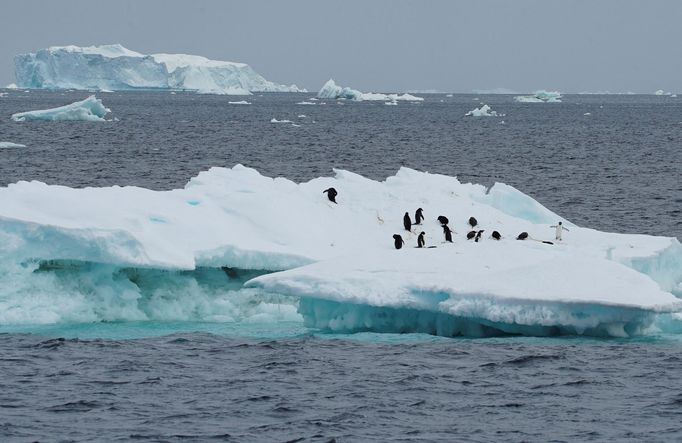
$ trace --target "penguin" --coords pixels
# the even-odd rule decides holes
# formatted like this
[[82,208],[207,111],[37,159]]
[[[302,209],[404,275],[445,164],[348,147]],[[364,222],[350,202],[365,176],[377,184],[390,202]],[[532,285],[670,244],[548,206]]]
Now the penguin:
[[421,224],[424,219],[423,213],[423,209],[422,208],[418,208],[415,213],[415,225],[421,225]]
[[404,243],[404,242],[403,238],[399,235],[398,234],[394,234],[393,236],[395,249],[401,249]]
[[337,203],[335,199],[338,194],[338,192],[332,187],[329,188],[323,191],[323,193],[327,193],[328,200],[334,203]]
[[410,213],[406,212],[403,218],[403,222],[405,230],[407,231],[411,231],[411,225],[412,225],[409,214]]
[[424,235],[425,237],[425,232],[422,231],[418,236],[417,241],[417,248],[422,248],[425,246],[425,242]]
[[481,238],[482,232],[483,234],[484,230],[479,230],[476,235],[475,238],[475,242],[479,242],[479,241]]
[[519,240],[526,240],[529,236],[527,232],[521,232],[517,237],[516,239]]
[[472,217],[470,217],[468,221],[468,222],[473,229],[478,224],[476,218]]
[[442,224],[440,225],[447,225],[449,222],[448,218],[444,216],[440,215],[442,216],[438,216],[437,220]]
[[445,241],[448,242],[452,243],[452,230],[446,225],[442,225],[445,237]]
[[477,233],[477,231],[471,231],[467,233],[467,239],[469,240],[474,239]]
[[492,238],[496,240],[500,240],[501,238],[501,236],[499,232],[497,231],[493,231],[492,236]]

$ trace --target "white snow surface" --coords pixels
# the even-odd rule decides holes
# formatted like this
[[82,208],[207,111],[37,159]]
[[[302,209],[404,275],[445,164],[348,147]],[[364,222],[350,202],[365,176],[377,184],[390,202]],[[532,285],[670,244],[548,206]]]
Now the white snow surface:
[[201,56],[182,54],[160,54],[146,55],[128,49],[119,44],[106,45],[85,47],[71,46],[55,46],[39,50],[35,53],[22,54],[15,56],[15,68],[17,84],[23,88],[99,90],[160,89],[172,89],[196,91],[202,93],[234,95],[248,95],[252,92],[301,92],[295,85],[288,86],[276,84],[265,79],[257,73],[247,64],[224,61],[211,60]]
[[111,111],[103,105],[101,100],[96,98],[96,96],[92,95],[83,100],[59,107],[42,110],[30,111],[15,113],[11,117],[15,122],[33,121],[105,121],[104,116]]
[[515,96],[514,99],[515,101],[523,103],[556,103],[561,102],[562,97],[560,92],[554,91],[538,90],[533,93],[533,95],[523,96]]
[[[246,285],[301,299],[300,310],[309,323],[322,328],[381,330],[376,309],[399,309],[471,319],[514,332],[516,327],[566,327],[573,332],[623,336],[638,332],[649,324],[654,313],[682,311],[682,303],[677,297],[682,279],[682,245],[674,238],[608,233],[575,226],[509,185],[497,184],[490,188],[459,182],[456,178],[403,168],[381,183],[338,169],[334,177],[324,177],[298,184],[281,177],[269,178],[239,164],[231,169],[213,168],[192,179],[183,189],[156,191],[135,187],[116,187],[75,189],[36,182],[19,182],[0,189],[0,262],[24,263],[28,261],[57,260],[171,270],[227,267],[278,272],[256,278]],[[524,230],[534,239],[553,240],[554,229],[548,226],[561,220],[571,230],[553,246],[532,240],[516,241],[515,236]],[[426,220],[410,232],[402,230],[402,214],[422,206]],[[485,233],[479,244],[465,240],[468,216],[475,216]],[[455,243],[445,244],[436,216],[449,216]],[[416,233],[423,230],[432,249],[415,249]],[[337,205],[328,201],[322,191],[332,186],[338,190]],[[401,251],[393,248],[393,234],[401,234],[407,243]],[[503,234],[500,242],[488,237],[494,229]],[[388,330],[406,330],[392,324]]]
[[317,97],[327,99],[344,99],[356,101],[423,101],[424,99],[407,93],[401,94],[391,94],[375,93],[371,92],[367,93],[363,93],[357,90],[347,87],[341,87],[336,84],[333,79],[329,79],[323,86],[318,93]]
[[475,108],[475,109],[466,113],[465,116],[483,117],[487,117],[498,116],[497,112],[491,109],[489,105],[484,105],[479,108]]

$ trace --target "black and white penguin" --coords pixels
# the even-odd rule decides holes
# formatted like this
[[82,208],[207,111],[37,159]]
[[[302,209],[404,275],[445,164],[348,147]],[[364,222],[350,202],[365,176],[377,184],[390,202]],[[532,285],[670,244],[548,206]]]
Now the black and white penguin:
[[467,233],[467,239],[469,240],[474,239],[477,233],[477,231],[471,231]]
[[475,217],[470,217],[468,221],[468,222],[473,229],[478,223]]
[[475,238],[475,242],[479,242],[479,241],[481,238],[481,236],[484,231],[485,230],[479,230],[476,234]]
[[423,213],[423,209],[422,208],[418,208],[415,213],[415,225],[421,225],[421,224],[424,219]]
[[452,243],[452,230],[446,225],[442,225],[445,237],[445,241],[448,242]]
[[519,240],[526,240],[529,236],[527,232],[521,232],[517,237],[516,239]]
[[501,236],[499,232],[497,231],[493,231],[492,234],[492,238],[496,240],[500,240],[501,238]]
[[411,231],[411,225],[412,225],[410,217],[408,212],[406,212],[403,218],[403,222],[405,230],[407,231]]
[[448,218],[444,216],[440,215],[442,216],[438,216],[437,220],[442,224],[440,225],[447,225],[449,222]]
[[404,242],[403,238],[399,235],[398,234],[394,234],[393,236],[395,249],[401,249],[404,243]]
[[327,193],[327,196],[330,201],[334,203],[337,203],[335,199],[338,194],[338,192],[332,187],[329,188],[323,191],[323,193]]
[[417,248],[422,248],[425,246],[425,242],[424,235],[425,237],[425,232],[422,231],[418,236],[417,241]]

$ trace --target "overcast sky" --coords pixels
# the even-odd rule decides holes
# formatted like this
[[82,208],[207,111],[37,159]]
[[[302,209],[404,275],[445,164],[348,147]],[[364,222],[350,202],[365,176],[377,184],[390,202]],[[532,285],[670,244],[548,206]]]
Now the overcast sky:
[[268,80],[318,90],[330,76],[340,84],[367,91],[437,90],[463,92],[501,88],[522,92],[543,88],[569,92],[598,91],[650,93],[658,89],[682,93],[682,0],[505,0],[493,1],[311,0],[245,1],[155,0],[85,0],[55,1],[5,0],[0,8],[0,86],[14,81],[13,55],[53,45],[85,45],[118,43],[142,53],[175,52],[202,55],[210,58],[248,63]]

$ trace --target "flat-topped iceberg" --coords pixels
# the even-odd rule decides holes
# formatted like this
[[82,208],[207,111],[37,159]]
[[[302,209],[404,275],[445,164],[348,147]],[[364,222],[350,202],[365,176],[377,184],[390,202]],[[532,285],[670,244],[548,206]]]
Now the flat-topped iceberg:
[[30,111],[15,113],[11,117],[15,122],[34,121],[105,121],[104,116],[111,111],[103,105],[101,100],[92,95],[83,100],[59,107],[42,110]]
[[405,93],[401,95],[400,94],[364,93],[348,87],[341,87],[336,84],[333,79],[329,79],[323,86],[318,93],[317,97],[325,99],[344,99],[358,101],[389,101],[393,102],[398,101],[422,101],[425,99],[409,94]]
[[515,96],[514,98],[517,102],[528,103],[556,103],[561,102],[562,96],[560,92],[556,91],[552,91],[538,90],[531,95],[523,96]]
[[[37,317],[46,322],[65,321],[75,309],[88,319],[119,320],[203,318],[215,321],[228,299],[291,300],[310,327],[339,331],[425,332],[443,335],[566,334],[625,336],[640,334],[661,313],[682,311],[680,296],[682,277],[682,245],[674,238],[606,233],[575,226],[509,185],[497,184],[490,188],[459,182],[456,178],[404,169],[380,183],[346,171],[298,184],[284,178],[269,178],[240,165],[230,169],[213,168],[192,179],[183,189],[156,191],[134,187],[119,187],[75,189],[23,181],[0,189],[0,323],[26,323]],[[426,220],[409,232],[403,230],[403,214],[423,207]],[[485,232],[480,242],[466,241],[469,217],[474,215]],[[560,220],[570,228],[563,241],[547,244],[539,240],[555,241],[552,225]],[[435,217],[448,216],[455,243],[443,243],[443,231]],[[428,249],[416,249],[416,233],[424,230]],[[393,234],[401,234],[407,243],[403,250],[394,250]],[[338,191],[337,204],[330,202],[322,191],[333,186]],[[495,229],[503,235],[499,242],[488,237]],[[520,232],[530,233],[527,241],[514,240]]]
[[252,92],[297,92],[302,91],[294,85],[288,86],[276,84],[265,79],[246,64],[232,62],[211,60],[201,56],[181,54],[157,54],[147,55],[132,51],[118,44],[84,47],[72,46],[57,46],[41,49],[34,53],[23,54],[15,56],[15,69],[17,85],[21,88],[100,90],[163,89],[189,90],[204,93],[239,95],[248,95]]

